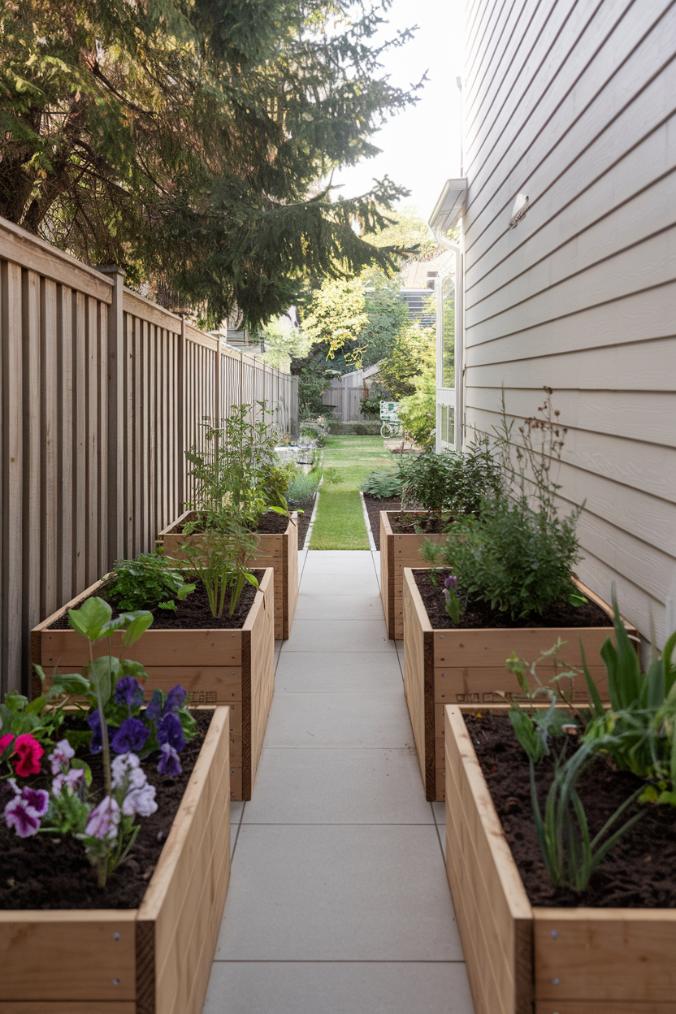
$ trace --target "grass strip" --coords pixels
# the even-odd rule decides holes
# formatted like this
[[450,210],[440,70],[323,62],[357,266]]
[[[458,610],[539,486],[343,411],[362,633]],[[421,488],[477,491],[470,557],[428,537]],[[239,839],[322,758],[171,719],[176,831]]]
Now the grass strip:
[[312,534],[310,548],[314,550],[336,550],[369,549],[369,541],[365,526],[359,491],[364,480],[371,471],[392,467],[392,456],[385,448],[382,438],[378,436],[333,436],[328,438],[322,454],[322,466],[324,477]]

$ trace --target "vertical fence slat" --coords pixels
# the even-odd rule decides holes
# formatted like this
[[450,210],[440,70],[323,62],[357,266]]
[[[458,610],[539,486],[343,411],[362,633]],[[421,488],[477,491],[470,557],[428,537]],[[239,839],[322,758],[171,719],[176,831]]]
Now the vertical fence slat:
[[4,682],[9,674],[14,674],[13,686],[17,686],[17,677],[21,672],[22,642],[22,551],[23,529],[22,490],[23,448],[22,431],[22,326],[22,290],[21,269],[19,265],[7,262],[2,267],[2,345],[4,390],[2,418],[3,459],[4,470],[2,496],[2,548],[3,662],[1,678]]

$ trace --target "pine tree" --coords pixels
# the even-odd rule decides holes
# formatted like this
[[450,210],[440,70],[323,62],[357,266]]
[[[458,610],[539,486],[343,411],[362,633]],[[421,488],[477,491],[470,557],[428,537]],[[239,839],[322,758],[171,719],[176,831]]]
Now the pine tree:
[[91,262],[121,263],[133,283],[150,279],[178,301],[203,306],[210,320],[220,320],[237,305],[252,326],[294,303],[306,278],[349,276],[369,264],[392,265],[392,247],[376,248],[363,237],[387,224],[387,209],[404,193],[386,177],[359,199],[335,199],[330,186],[319,187],[337,165],[352,164],[376,151],[369,138],[386,117],[414,102],[418,85],[407,91],[393,86],[382,73],[380,61],[385,48],[404,44],[409,32],[380,43],[389,0],[356,3],[351,0],[120,0],[4,0],[0,16],[0,214]]

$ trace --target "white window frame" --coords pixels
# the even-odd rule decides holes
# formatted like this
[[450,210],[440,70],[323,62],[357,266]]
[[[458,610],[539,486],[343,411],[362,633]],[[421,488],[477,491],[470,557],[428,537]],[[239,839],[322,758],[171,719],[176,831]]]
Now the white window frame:
[[[463,404],[463,311],[462,299],[463,295],[463,259],[459,247],[452,245],[455,255],[453,268],[440,272],[435,282],[436,314],[436,451],[452,449],[461,450],[463,443],[463,428],[462,424]],[[455,329],[454,333],[455,349],[454,361],[455,377],[455,384],[453,388],[443,387],[443,284],[450,274],[454,277],[455,295]],[[452,443],[442,439],[442,405],[454,409],[454,438]]]

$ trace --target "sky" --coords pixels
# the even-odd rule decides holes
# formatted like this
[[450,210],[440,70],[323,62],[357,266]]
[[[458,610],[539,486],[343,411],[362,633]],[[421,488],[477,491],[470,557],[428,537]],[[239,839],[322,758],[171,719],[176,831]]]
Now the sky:
[[462,75],[462,26],[463,0],[394,0],[388,14],[389,24],[396,29],[419,25],[414,38],[403,47],[389,51],[384,60],[384,68],[396,85],[405,86],[418,80],[426,70],[429,76],[417,104],[392,118],[371,140],[383,151],[379,156],[343,170],[334,176],[334,183],[342,184],[341,195],[349,197],[366,191],[374,178],[387,174],[396,182],[408,188],[412,194],[401,203],[427,220],[432,211],[446,179],[460,175],[461,129],[461,104],[456,79]]

